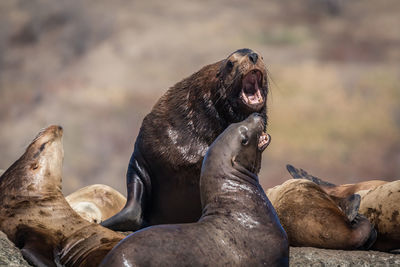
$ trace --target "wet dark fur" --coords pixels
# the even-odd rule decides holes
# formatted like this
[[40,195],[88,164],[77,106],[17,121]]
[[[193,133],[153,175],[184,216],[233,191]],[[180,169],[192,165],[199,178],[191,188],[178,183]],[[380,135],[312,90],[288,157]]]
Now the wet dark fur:
[[[197,220],[201,214],[199,190],[199,182],[201,163],[209,146],[214,140],[229,124],[243,120],[254,111],[248,110],[240,106],[239,99],[244,68],[238,67],[228,58],[207,66],[170,88],[159,100],[148,115],[144,119],[135,144],[135,148],[127,171],[128,197],[128,205],[134,205],[136,217],[119,228],[106,220],[103,225],[115,230],[134,230],[149,225],[164,223],[173,223],[192,222]],[[263,75],[262,95],[266,103],[268,90],[267,75],[265,67],[261,57],[256,64],[263,67],[262,71]],[[247,49],[234,52],[242,57],[254,52]],[[266,104],[258,112],[262,114],[265,122],[267,121]],[[131,204],[135,202],[140,204]]]
[[260,163],[261,151],[258,146],[259,137],[263,128],[262,118],[257,115],[252,115],[245,121],[229,126],[215,141],[210,147],[204,160],[201,172],[200,182],[201,200],[203,211],[201,218],[198,222],[185,224],[157,225],[135,232],[120,242],[106,257],[100,266],[251,266],[288,266],[289,256],[288,240],[285,232],[280,224],[275,211],[265,194],[258,181],[257,173],[251,171],[260,169]]

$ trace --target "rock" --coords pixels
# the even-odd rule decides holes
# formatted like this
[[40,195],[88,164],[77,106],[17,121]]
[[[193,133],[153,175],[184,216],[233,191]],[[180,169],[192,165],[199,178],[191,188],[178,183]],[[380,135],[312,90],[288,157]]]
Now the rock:
[[6,266],[14,267],[15,266],[25,266],[29,267],[30,266],[25,260],[22,255],[20,251],[7,237],[4,233],[0,231],[0,265],[1,267]]
[[307,247],[290,247],[290,266],[361,266],[400,266],[400,255],[375,251],[350,251],[336,250],[322,249]]
[[[336,250],[322,249],[307,247],[290,247],[290,266],[351,266],[400,266],[400,255],[396,254],[386,253],[374,251],[348,251]],[[18,248],[10,241],[4,233],[0,231],[0,267],[11,266],[11,267],[20,266],[24,266],[28,267],[30,266],[24,259]],[[133,232],[121,232],[127,235]]]

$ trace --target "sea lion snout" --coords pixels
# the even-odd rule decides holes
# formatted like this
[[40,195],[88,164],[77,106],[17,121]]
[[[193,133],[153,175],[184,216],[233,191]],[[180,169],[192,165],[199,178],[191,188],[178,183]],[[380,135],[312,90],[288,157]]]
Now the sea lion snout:
[[250,60],[253,64],[257,64],[256,63],[258,59],[258,55],[257,54],[253,52],[254,53],[249,54],[248,56]]

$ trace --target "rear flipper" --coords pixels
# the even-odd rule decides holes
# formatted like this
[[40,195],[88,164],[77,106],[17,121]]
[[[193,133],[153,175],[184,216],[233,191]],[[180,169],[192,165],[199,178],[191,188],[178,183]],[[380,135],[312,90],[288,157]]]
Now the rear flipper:
[[287,164],[286,167],[291,176],[295,179],[306,179],[311,181],[319,185],[331,187],[335,187],[336,185],[322,180],[316,177],[309,174],[304,170],[302,169],[298,169],[293,166],[289,164]]
[[123,209],[118,213],[101,223],[101,225],[115,231],[135,231],[146,226],[144,219],[144,214],[146,202],[149,198],[150,192],[150,178],[145,168],[135,159],[135,152],[131,158],[128,168],[127,177],[127,201]]
[[358,214],[359,209],[360,205],[361,199],[360,195],[356,194],[354,194],[344,198],[337,197],[330,195],[330,196],[337,204],[343,212],[346,215],[350,222],[354,220]]

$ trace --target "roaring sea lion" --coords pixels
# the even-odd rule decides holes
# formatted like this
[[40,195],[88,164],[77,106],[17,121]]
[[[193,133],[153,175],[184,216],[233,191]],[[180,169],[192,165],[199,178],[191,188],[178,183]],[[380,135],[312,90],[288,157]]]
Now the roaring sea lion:
[[374,180],[366,181],[354,184],[350,184],[336,185],[309,174],[305,170],[296,168],[293,166],[288,164],[287,169],[294,179],[307,179],[317,184],[327,193],[332,196],[344,198],[364,190],[369,190],[375,188],[379,186],[387,183],[387,181],[378,180]]
[[277,213],[283,227],[287,233],[290,245],[295,246],[305,246],[334,249],[346,249],[369,248],[374,242],[376,237],[376,233],[369,221],[363,216],[357,214],[360,198],[356,195],[347,199],[333,199],[327,194],[316,184],[306,179],[291,179],[280,185],[266,191],[267,195],[274,207]]
[[121,210],[124,206],[126,202],[126,198],[120,193],[116,190],[109,186],[101,184],[96,184],[87,186],[76,191],[67,196],[66,199],[72,208],[82,217],[90,222],[99,223],[109,218],[114,215]]
[[143,229],[130,235],[117,245],[105,258],[100,266],[275,266],[288,266],[288,255],[289,249],[286,235],[272,206],[259,183],[257,175],[260,169],[261,153],[269,143],[269,139],[262,135],[264,126],[263,117],[254,114],[243,122],[232,124],[218,137],[210,147],[203,162],[200,179],[200,192],[203,213],[199,221],[195,223],[166,225],[158,225]]
[[309,174],[304,170],[288,165],[287,167],[291,175],[295,178],[305,178],[310,180],[319,185],[326,192],[331,196],[349,196],[352,192],[361,195],[359,213],[365,216],[374,226],[377,231],[377,238],[371,249],[385,251],[400,249],[400,181],[389,182],[378,180],[371,180],[355,184],[337,185],[332,184]]
[[185,223],[197,221],[201,215],[201,208],[199,188],[199,180],[202,160],[209,146],[221,132],[232,123],[242,121],[252,113],[257,112],[261,114],[265,122],[267,121],[266,104],[268,89],[267,71],[262,56],[250,49],[241,49],[234,52],[225,59],[204,67],[200,70],[173,86],[160,98],[151,111],[144,119],[135,144],[134,151],[131,157],[126,176],[127,186],[127,202],[123,210],[101,224],[113,230],[136,230],[147,225],[174,223]]
[[56,266],[56,262],[66,266],[97,266],[103,258],[124,236],[96,224],[90,223],[79,216],[70,206],[61,192],[62,168],[63,154],[62,139],[63,129],[58,126],[51,126],[40,132],[27,148],[25,152],[0,178],[0,228],[16,246],[20,248],[23,255],[30,264],[37,266]]

